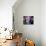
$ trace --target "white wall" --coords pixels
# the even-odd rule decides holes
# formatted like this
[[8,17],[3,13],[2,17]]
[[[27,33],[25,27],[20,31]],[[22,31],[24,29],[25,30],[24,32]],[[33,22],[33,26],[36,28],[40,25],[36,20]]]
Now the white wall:
[[6,27],[10,29],[12,28],[12,7],[16,1],[17,0],[0,0],[0,27]]
[[[24,37],[30,39],[34,40],[36,44],[36,46],[41,46],[41,0],[23,0],[23,2],[16,7],[16,5],[12,6],[15,8],[13,10],[15,18],[15,29],[19,31],[17,32],[22,32]],[[32,25],[24,25],[23,22],[23,16],[34,16],[34,24]],[[18,3],[17,2],[17,4],[18,4]]]
[[46,0],[42,0],[41,3],[42,4],[41,7],[41,36],[42,40],[41,38],[42,42],[42,46],[46,46]]
[[[36,37],[36,34],[38,32],[39,33],[40,30],[40,28],[38,23],[39,21],[36,20],[39,20],[40,17],[39,17],[40,15],[39,16],[37,16],[38,13],[36,12],[39,9],[39,6],[36,11],[34,10],[32,11],[29,7],[30,12],[27,11],[28,13],[27,14],[24,13],[24,14],[22,14],[23,12],[25,12],[26,9],[28,9],[28,7],[27,7],[28,5],[23,8],[22,8],[23,9],[25,8],[25,10],[22,10],[23,11],[22,13],[21,13],[21,9],[19,8],[20,9],[20,14],[19,14],[20,16],[16,16],[15,20],[16,19],[16,26],[15,26],[18,31],[23,32],[25,36],[24,37],[27,36],[26,33],[29,35],[30,34],[31,35],[31,40],[34,37],[34,40],[37,41],[37,38],[40,39],[40,37],[39,34],[37,36],[39,36],[39,38],[38,37]],[[13,4],[16,2],[16,0],[0,0],[0,26],[7,27],[11,29],[12,28],[12,6],[13,6]],[[42,19],[41,19],[41,23],[43,24],[41,25],[42,28],[41,28],[42,30],[41,30],[41,38],[43,38],[41,39],[42,40],[42,46],[46,46],[46,36],[45,36],[46,35],[46,0],[41,0],[42,1],[42,8],[41,8],[42,9],[42,15],[41,15]],[[27,25],[27,26],[23,25],[23,15],[34,15],[35,16],[35,19],[36,21],[35,21],[35,24],[32,26],[32,25]],[[36,2],[34,0],[31,1],[33,5],[31,8],[33,9],[36,9],[34,8],[35,7],[35,4],[34,3]],[[38,0],[36,1],[37,4],[36,4],[36,8],[38,4],[40,6],[38,3],[40,2]],[[15,15],[17,15],[17,13],[15,12]],[[15,11],[18,11],[19,12],[17,9]],[[37,13],[36,15],[35,15],[35,13]],[[18,22],[17,19],[19,19]],[[22,20],[19,22],[19,20]],[[35,11],[35,13],[33,11]],[[35,27],[37,27],[36,29]],[[32,13],[29,13],[32,12]],[[20,24],[21,24],[21,27]],[[20,19],[20,18],[22,18]],[[36,26],[36,25],[38,25]],[[17,27],[19,27],[17,28]],[[36,31],[36,30],[38,30]],[[38,2],[37,1],[38,1]],[[34,3],[33,2],[34,2]],[[26,4],[25,5],[26,5]],[[21,6],[22,7],[22,6]],[[30,6],[29,6],[30,7]],[[34,6],[34,7],[33,7]],[[32,8],[33,7],[33,8]],[[33,14],[34,13],[34,14]],[[40,13],[39,13],[40,14]],[[20,14],[21,14],[21,15]],[[21,15],[22,15],[22,16]],[[19,22],[19,23],[18,23]],[[17,23],[18,23],[18,24]],[[33,28],[34,28],[34,29]],[[35,34],[35,35],[34,34]],[[35,39],[36,38],[36,39]]]

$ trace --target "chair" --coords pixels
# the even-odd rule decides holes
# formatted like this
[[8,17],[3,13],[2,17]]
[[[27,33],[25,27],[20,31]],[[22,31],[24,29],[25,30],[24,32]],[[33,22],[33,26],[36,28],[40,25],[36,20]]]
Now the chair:
[[35,43],[31,40],[26,40],[25,42],[25,46],[35,46]]
[[16,36],[15,38],[16,40],[15,39],[16,43],[16,46],[22,46],[22,33],[16,33],[15,36]]

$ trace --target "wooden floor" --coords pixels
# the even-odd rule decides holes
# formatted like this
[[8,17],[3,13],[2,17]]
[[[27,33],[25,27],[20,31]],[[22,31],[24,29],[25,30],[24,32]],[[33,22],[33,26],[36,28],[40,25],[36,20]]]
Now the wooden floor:
[[[0,42],[3,42],[2,44],[0,43],[0,46],[22,46],[22,37],[18,36],[21,34],[17,35],[16,34],[13,38],[12,36],[13,39],[12,40],[0,39]],[[6,40],[6,42],[4,42],[2,41]]]
[[15,39],[11,40],[6,40],[6,42],[2,43],[0,46],[16,46],[15,41]]

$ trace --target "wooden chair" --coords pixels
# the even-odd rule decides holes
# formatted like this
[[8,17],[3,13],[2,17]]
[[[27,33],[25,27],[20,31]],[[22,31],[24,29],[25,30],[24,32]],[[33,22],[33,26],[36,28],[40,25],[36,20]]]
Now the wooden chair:
[[25,46],[35,46],[35,43],[31,40],[26,40],[25,42]]
[[21,46],[22,42],[22,33],[16,33],[15,36],[16,36],[15,38],[16,40],[15,39],[16,43],[16,46]]

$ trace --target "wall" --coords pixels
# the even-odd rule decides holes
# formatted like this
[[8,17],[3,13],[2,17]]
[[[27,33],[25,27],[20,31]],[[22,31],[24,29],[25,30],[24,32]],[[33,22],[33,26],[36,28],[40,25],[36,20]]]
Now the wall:
[[[0,26],[7,27],[10,29],[12,28],[12,7],[14,5],[14,2],[16,6],[13,7],[16,8],[17,6],[15,2],[16,2],[16,0],[0,0]],[[17,21],[15,22],[16,24],[15,24],[16,26],[15,27],[16,27],[16,30],[20,31],[19,31],[24,33],[24,37],[26,38],[25,36],[28,36],[26,34],[28,32],[28,35],[30,34],[31,35],[31,39],[34,37],[34,39],[37,43],[39,43],[37,42],[39,40],[37,39],[38,37],[36,37],[36,34],[34,33],[39,32],[38,26],[39,26],[39,23],[38,26],[36,26],[38,21],[36,21],[36,20],[39,20],[38,17],[40,18],[39,16],[36,16],[37,14],[35,15],[35,13],[33,14],[33,13],[30,13],[31,15],[35,15],[35,22],[36,24],[34,24],[33,26],[32,25],[23,25],[22,21],[23,22],[23,15],[29,15],[29,12],[27,11],[28,13],[22,15],[22,12],[21,15],[19,14],[19,16],[18,17],[16,12],[14,12],[16,16],[15,16],[15,20]],[[45,35],[46,35],[46,0],[41,0],[42,1],[41,4],[42,4],[42,7],[41,10],[42,10],[42,16],[41,15],[42,19],[41,19],[41,23],[43,23],[41,25],[42,28],[41,28],[40,32],[41,31],[41,41],[42,41],[42,46],[46,46],[46,36]],[[33,4],[33,6],[32,7],[35,9],[34,7],[35,7],[35,4],[33,2],[36,2],[34,0],[32,0],[32,4]],[[25,5],[25,7],[24,7],[26,9],[26,8],[29,8],[27,7],[28,5],[26,5],[25,3],[23,5]],[[40,5],[38,4],[39,2],[38,0],[36,1],[37,3],[36,5],[39,5],[40,6]],[[29,9],[31,12],[35,11],[35,10],[32,11],[32,10]],[[14,11],[17,11],[17,9],[14,9]],[[19,20],[22,20],[18,23]],[[40,39],[40,36],[39,36],[39,39]],[[37,10],[36,11],[39,9],[37,8]],[[36,31],[36,29],[38,30]],[[25,10],[24,11],[22,10],[24,12]],[[19,20],[16,19],[19,19]],[[36,12],[36,13],[38,13]],[[20,18],[22,18],[20,19]],[[34,26],[34,25],[36,25]],[[30,29],[30,28],[32,28]],[[35,29],[35,31],[34,30]],[[20,1],[20,0],[19,0]],[[38,1],[38,2],[37,1]],[[21,6],[22,7],[22,6]],[[29,6],[30,7],[30,6]],[[33,6],[34,6],[34,7]],[[26,7],[26,8],[25,7]],[[23,8],[22,8],[23,9]],[[21,11],[21,10],[20,10]],[[40,13],[39,13],[40,14]],[[22,16],[21,16],[22,15]],[[21,25],[21,26],[20,25]],[[19,26],[20,26],[20,27]],[[36,26],[36,27],[35,26]],[[35,28],[34,27],[35,27]],[[40,27],[39,27],[40,28]],[[33,28],[34,28],[34,29]],[[28,31],[29,31],[29,32]],[[37,36],[38,36],[38,35]]]
[[42,0],[41,3],[41,34],[42,46],[46,46],[46,0]]
[[[23,36],[24,38],[31,39],[31,40],[34,40],[36,44],[36,46],[41,46],[41,0],[24,0],[21,3],[19,3],[19,6],[18,3],[15,3],[16,5],[13,6],[14,19],[15,19],[14,25],[15,24],[15,30],[18,30],[18,32],[22,32],[23,33]],[[23,24],[23,16],[34,16],[34,24],[33,25],[25,25]],[[20,2],[18,1],[18,2]],[[21,0],[20,0],[21,1]]]
[[0,0],[0,27],[6,27],[10,29],[12,29],[12,8],[13,4],[17,1],[15,0]]

